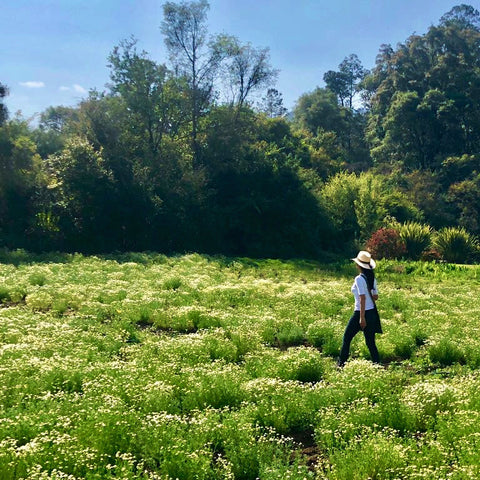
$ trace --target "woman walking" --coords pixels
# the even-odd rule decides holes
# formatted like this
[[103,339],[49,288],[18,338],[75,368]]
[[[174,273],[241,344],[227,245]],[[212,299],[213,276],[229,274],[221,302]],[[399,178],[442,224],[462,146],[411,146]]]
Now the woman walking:
[[375,302],[378,298],[377,282],[374,273],[374,269],[376,265],[369,252],[365,251],[360,251],[356,258],[352,259],[357,265],[358,273],[351,288],[355,300],[354,311],[346,327],[343,338],[343,342],[338,362],[338,366],[343,367],[349,355],[351,342],[357,333],[362,329],[365,339],[365,341],[370,353],[371,359],[374,363],[380,363],[379,353],[375,341],[375,333],[382,333],[382,329]]

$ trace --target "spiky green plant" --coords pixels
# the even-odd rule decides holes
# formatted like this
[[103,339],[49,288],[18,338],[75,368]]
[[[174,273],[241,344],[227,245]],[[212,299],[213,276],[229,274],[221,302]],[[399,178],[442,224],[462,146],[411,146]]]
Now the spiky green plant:
[[429,248],[432,238],[432,228],[427,225],[412,221],[409,221],[399,226],[398,230],[401,238],[405,244],[406,248],[406,257],[410,259],[416,260],[420,259],[422,253]]
[[442,257],[446,261],[450,263],[470,263],[479,252],[479,243],[476,237],[463,228],[451,227],[446,227],[437,232],[433,239],[433,247]]

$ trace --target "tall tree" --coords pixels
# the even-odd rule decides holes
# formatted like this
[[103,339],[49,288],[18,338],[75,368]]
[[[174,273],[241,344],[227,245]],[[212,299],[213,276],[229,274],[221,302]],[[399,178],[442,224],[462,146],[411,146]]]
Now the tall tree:
[[4,123],[0,128],[0,229],[1,241],[5,241],[9,247],[26,246],[28,240],[27,235],[32,222],[32,216],[36,210],[35,199],[37,180],[40,171],[41,163],[36,146],[31,137],[31,133],[27,122],[15,119]]
[[199,119],[206,111],[213,94],[213,80],[225,53],[218,42],[209,41],[206,23],[209,4],[207,0],[199,0],[190,2],[183,1],[179,4],[172,2],[166,2],[163,7],[164,19],[161,25],[161,30],[165,37],[165,43],[168,49],[175,73],[187,80],[189,88],[191,129],[191,142],[195,163],[199,163],[200,150],[198,140]]
[[70,246],[81,251],[93,252],[98,251],[107,251],[118,247],[116,230],[119,226],[115,219],[116,200],[112,175],[100,151],[96,151],[92,145],[85,139],[71,136],[62,151],[49,157],[47,164],[51,177],[51,189],[56,200],[55,211],[58,215],[64,232],[68,238]]
[[459,224],[467,229],[471,232],[478,235],[480,231],[480,173],[475,172],[470,179],[455,183],[450,186],[448,194],[448,199],[460,213],[459,218]]
[[444,159],[450,156],[478,153],[480,146],[480,60],[478,53],[480,46],[480,30],[469,27],[474,21],[458,21],[458,15],[448,15],[439,26],[432,26],[425,35],[411,35],[404,44],[400,44],[395,51],[386,48],[377,58],[376,68],[365,82],[371,94],[371,110],[368,129],[368,137],[372,147],[372,155],[378,163],[397,163],[408,169],[440,169]]
[[359,92],[362,80],[364,79],[368,72],[362,65],[360,60],[356,54],[351,54],[342,61],[339,66],[340,72],[343,74],[346,81],[347,101],[347,105],[350,109],[354,108],[354,98],[358,92]]
[[359,92],[362,80],[364,79],[368,72],[362,65],[361,62],[356,54],[351,54],[342,61],[339,66],[339,71],[329,71],[324,74],[324,80],[327,88],[336,94],[341,105],[351,109],[354,108],[354,98]]
[[55,106],[51,106],[41,113],[40,118],[39,127],[32,130],[32,136],[37,146],[38,152],[44,160],[50,155],[56,153],[62,149],[68,136],[71,134],[78,119],[78,107]]
[[470,5],[462,4],[461,5],[455,6],[448,12],[441,17],[440,22],[440,26],[455,26],[461,29],[471,29],[480,30],[480,12],[476,9]]
[[5,122],[8,116],[8,112],[7,108],[3,102],[4,102],[4,98],[8,95],[8,90],[6,86],[0,83],[0,126]]
[[247,99],[253,92],[269,85],[277,75],[277,71],[270,66],[269,59],[269,52],[268,48],[255,48],[249,43],[242,45],[235,37],[230,37],[230,43],[227,51],[228,55],[228,59],[226,68],[229,79],[233,97],[233,103],[236,107],[240,108],[247,104]]
[[345,106],[348,95],[347,86],[347,79],[344,73],[337,71],[329,70],[324,74],[323,79],[325,83],[327,88],[331,91],[337,96],[339,103],[343,106]]
[[264,113],[270,118],[284,117],[287,113],[288,109],[284,107],[282,94],[276,89],[270,88],[262,99],[259,105],[259,110]]
[[49,106],[40,116],[40,128],[43,130],[50,130],[57,133],[64,133],[67,128],[72,125],[70,124],[77,119],[77,109],[73,107],[57,106]]
[[146,138],[148,147],[147,152],[150,157],[156,157],[162,147],[163,136],[177,133],[182,123],[182,101],[174,80],[170,77],[165,65],[159,65],[149,59],[146,52],[137,52],[135,39],[131,38],[122,42],[115,48],[108,58],[110,67],[111,89],[114,94],[118,94],[124,101],[130,117],[131,130],[136,132],[140,139]]
[[336,132],[338,134],[345,130],[346,125],[345,120],[346,111],[338,104],[337,99],[334,93],[327,89],[317,88],[313,91],[302,95],[297,102],[294,111],[294,121],[300,127],[306,129],[316,135],[319,130]]
[[337,100],[337,96],[329,89],[316,88],[313,92],[302,95],[298,101],[294,110],[294,123],[299,127],[307,130],[318,137],[323,137],[331,145],[331,135],[325,137],[325,132],[334,132],[336,146],[341,150],[344,161],[348,163],[350,168],[357,170],[362,170],[371,164],[367,147],[364,140],[365,120],[365,115],[352,109],[341,106]]

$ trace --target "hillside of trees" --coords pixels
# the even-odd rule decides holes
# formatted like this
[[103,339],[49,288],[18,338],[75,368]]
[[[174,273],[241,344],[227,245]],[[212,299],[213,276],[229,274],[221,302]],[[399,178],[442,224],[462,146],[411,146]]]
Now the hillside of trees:
[[474,239],[480,234],[480,13],[464,3],[451,9],[425,33],[412,35],[399,45],[381,45],[374,68],[368,72],[354,53],[346,56],[335,71],[324,72],[324,85],[302,95],[288,116],[280,93],[274,87],[276,72],[266,48],[259,48],[228,35],[213,35],[205,29],[209,5],[206,0],[179,3],[165,2],[161,33],[171,56],[158,64],[130,38],[113,47],[108,60],[111,81],[104,92],[92,90],[76,107],[52,106],[42,113],[35,127],[20,116],[11,117],[4,106],[9,86],[0,84],[0,247],[45,251],[55,250],[91,253],[150,250],[168,253],[189,251],[263,257],[317,257],[351,251],[371,240],[373,235],[400,225],[419,225],[433,232],[448,228],[460,229]]

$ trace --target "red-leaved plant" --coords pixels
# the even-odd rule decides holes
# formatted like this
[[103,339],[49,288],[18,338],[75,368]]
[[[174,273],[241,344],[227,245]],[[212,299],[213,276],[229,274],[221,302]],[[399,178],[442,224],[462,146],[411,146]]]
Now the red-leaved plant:
[[402,240],[398,231],[392,228],[381,228],[373,233],[371,237],[366,244],[366,248],[372,255],[375,258],[396,259],[402,257],[406,252],[405,242]]

